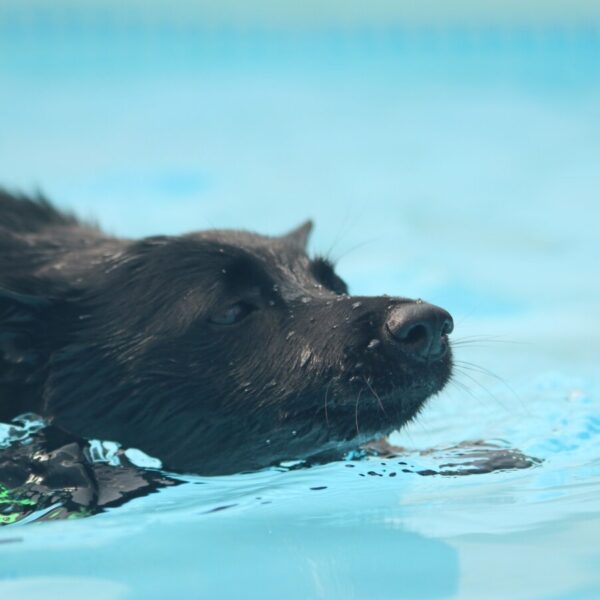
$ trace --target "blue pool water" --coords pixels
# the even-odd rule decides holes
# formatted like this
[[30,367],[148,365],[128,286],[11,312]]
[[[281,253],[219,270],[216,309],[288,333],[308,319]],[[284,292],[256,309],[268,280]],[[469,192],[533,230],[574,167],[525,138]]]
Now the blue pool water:
[[[311,249],[334,256],[353,293],[419,296],[448,308],[455,317],[456,358],[469,363],[457,369],[456,381],[431,402],[418,421],[392,437],[407,452],[396,459],[368,458],[297,470],[276,469],[226,477],[190,477],[188,482],[87,519],[21,524],[0,529],[0,597],[93,600],[187,598],[459,599],[592,599],[600,597],[600,270],[600,36],[597,29],[551,27],[285,31],[222,29],[55,17],[25,18],[16,10],[0,12],[0,183],[29,190],[38,185],[62,205],[99,220],[107,230],[129,237],[219,226],[245,228],[275,235],[312,216],[317,224]],[[540,459],[533,467],[457,476],[418,474],[458,460],[456,446],[481,440]]]

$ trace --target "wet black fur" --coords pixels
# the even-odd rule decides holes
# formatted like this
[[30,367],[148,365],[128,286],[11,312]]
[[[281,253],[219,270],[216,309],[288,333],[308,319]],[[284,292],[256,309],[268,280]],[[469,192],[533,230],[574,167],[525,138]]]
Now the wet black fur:
[[[49,418],[56,427],[77,436],[116,441],[160,458],[167,469],[211,475],[261,468],[286,459],[305,458],[328,450],[349,448],[366,439],[395,430],[414,417],[426,399],[443,387],[451,373],[451,353],[432,363],[415,361],[387,338],[384,323],[391,309],[410,300],[401,298],[348,296],[346,286],[326,260],[308,258],[305,249],[310,223],[279,239],[238,231],[204,231],[176,237],[156,237],[139,240],[118,239],[57,210],[43,198],[33,199],[0,192],[0,420],[7,420],[29,410]],[[234,304],[249,314],[235,325],[222,324],[223,313]]]

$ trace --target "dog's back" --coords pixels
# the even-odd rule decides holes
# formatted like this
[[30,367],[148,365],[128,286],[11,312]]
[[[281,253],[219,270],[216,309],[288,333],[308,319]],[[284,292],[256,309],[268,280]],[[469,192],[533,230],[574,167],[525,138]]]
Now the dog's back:
[[73,257],[85,252],[91,246],[97,248],[108,239],[92,226],[81,223],[74,217],[55,208],[41,194],[33,198],[0,190],[0,420],[6,420],[26,411],[34,410],[38,407],[30,403],[30,398],[40,398],[34,391],[41,377],[48,337],[52,334],[45,312],[53,298],[66,297],[74,284],[67,264]]
[[35,198],[13,194],[0,189],[0,229],[4,232],[15,234],[35,233],[51,227],[77,225],[77,220],[73,217],[61,212],[54,208],[43,196],[39,195]]
[[[70,214],[58,210],[43,196],[30,197],[12,194],[0,189],[0,288],[23,293],[46,293],[52,291],[45,289],[52,279],[54,283],[58,278],[46,276],[46,272],[73,252],[84,252],[91,247],[96,247],[110,240],[93,225],[83,223]],[[60,279],[66,283],[68,278],[68,269]]]

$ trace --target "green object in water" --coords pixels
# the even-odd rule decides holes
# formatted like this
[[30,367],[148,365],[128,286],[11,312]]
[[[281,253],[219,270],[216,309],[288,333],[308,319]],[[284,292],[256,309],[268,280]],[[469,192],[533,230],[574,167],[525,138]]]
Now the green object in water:
[[19,498],[14,496],[13,491],[9,489],[4,485],[0,484],[0,505],[6,504],[10,504],[24,506],[35,506],[35,502],[33,500],[26,498]]
[[12,524],[19,520],[23,515],[21,513],[15,512],[16,513],[11,513],[7,515],[0,515],[0,524],[6,525],[8,524]]

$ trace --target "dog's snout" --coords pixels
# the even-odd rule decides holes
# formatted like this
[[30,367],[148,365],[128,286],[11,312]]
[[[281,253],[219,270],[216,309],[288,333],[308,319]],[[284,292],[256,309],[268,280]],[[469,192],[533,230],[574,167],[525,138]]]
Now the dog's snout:
[[447,346],[445,336],[451,333],[454,327],[451,315],[446,311],[436,306],[421,302],[397,305],[389,313],[385,325],[393,340],[401,346],[403,350],[420,360],[440,359],[447,352]]

